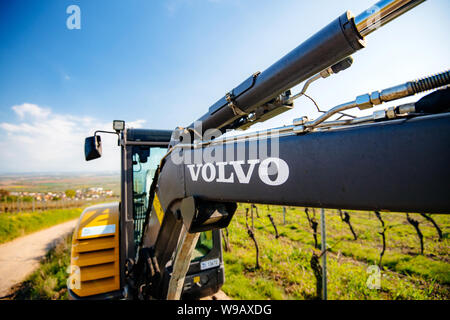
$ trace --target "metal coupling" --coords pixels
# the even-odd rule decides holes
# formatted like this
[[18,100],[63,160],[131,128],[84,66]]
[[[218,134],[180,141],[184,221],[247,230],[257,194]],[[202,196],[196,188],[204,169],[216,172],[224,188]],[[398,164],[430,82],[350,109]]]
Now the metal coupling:
[[400,105],[396,108],[397,112],[395,113],[400,114],[414,113],[416,112],[415,103],[408,103],[406,104]]
[[398,99],[409,96],[414,94],[414,92],[408,82],[403,84],[399,85],[382,90],[380,94],[380,98],[381,102],[386,102]]
[[293,125],[296,126],[302,125],[305,124],[308,120],[309,119],[305,116],[299,118],[297,118],[293,120]]
[[297,118],[293,120],[293,132],[297,134],[302,133],[307,131],[307,127],[304,125],[308,122],[308,118],[306,116],[302,116],[304,117]]
[[387,118],[386,117],[386,111],[384,110],[378,110],[373,112],[373,120],[375,121],[379,120]]
[[386,111],[386,115],[388,119],[392,119],[396,118],[396,116],[395,107],[389,107]]
[[373,107],[373,106],[370,95],[368,94],[364,94],[364,95],[357,96],[355,100],[356,104],[356,108],[357,106],[360,110],[364,110]]

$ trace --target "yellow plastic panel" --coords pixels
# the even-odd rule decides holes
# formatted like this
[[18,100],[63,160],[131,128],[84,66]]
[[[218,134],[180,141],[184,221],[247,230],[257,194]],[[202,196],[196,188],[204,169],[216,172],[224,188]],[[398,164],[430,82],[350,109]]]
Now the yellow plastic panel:
[[109,204],[102,204],[86,208],[81,215],[73,234],[71,258],[71,274],[69,284],[72,291],[80,297],[86,297],[99,294],[106,293],[120,289],[119,256],[119,208],[118,203],[111,203]]
[[107,249],[111,249],[116,247],[116,240],[114,236],[108,236],[108,237],[92,239],[84,240],[80,240],[76,243],[73,244],[72,249],[73,250],[78,253],[85,252],[101,250]]
[[118,269],[114,267],[114,262],[112,263],[104,264],[100,265],[83,267],[81,269],[81,277],[80,279],[82,282],[107,278],[111,277],[118,276]]
[[115,254],[114,249],[110,250],[95,251],[86,253],[80,253],[76,256],[73,259],[77,266],[81,267],[84,266],[89,266],[102,264],[106,263],[113,262],[116,260],[116,256],[119,256]]

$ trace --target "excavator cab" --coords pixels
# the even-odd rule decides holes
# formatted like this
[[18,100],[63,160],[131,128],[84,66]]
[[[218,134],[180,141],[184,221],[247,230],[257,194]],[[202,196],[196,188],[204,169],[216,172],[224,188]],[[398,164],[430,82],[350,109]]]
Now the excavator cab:
[[[130,151],[131,164],[132,182],[128,187],[132,195],[132,208],[127,209],[132,211],[134,230],[133,234],[134,252],[139,257],[139,249],[146,246],[146,242],[153,243],[156,239],[156,234],[150,225],[151,203],[151,188],[157,170],[161,160],[167,153],[167,146],[155,145],[162,140],[168,144],[170,140],[171,131],[164,132],[142,129],[127,129],[127,142],[131,144]],[[213,294],[219,290],[224,281],[224,275],[220,229],[202,232],[196,245],[186,278],[182,297],[187,299],[198,298]],[[152,143],[145,145],[145,140]],[[154,137],[158,136],[157,142]]]
[[[121,147],[121,203],[92,206],[84,210],[75,229],[73,237],[70,272],[68,283],[69,296],[73,299],[132,299],[139,298],[139,289],[136,285],[136,279],[132,279],[133,267],[137,265],[141,250],[149,243],[155,240],[157,235],[152,227],[150,217],[153,212],[152,207],[151,190],[161,159],[166,155],[172,132],[168,130],[157,130],[125,128],[121,122],[119,127],[115,121],[113,125],[115,132],[97,131],[93,137],[86,138],[85,145],[86,160],[96,159],[101,156],[101,140],[98,132],[118,134],[118,143]],[[182,299],[196,299],[216,293],[224,282],[224,270],[220,229],[202,232],[197,243],[185,280],[182,295]]]

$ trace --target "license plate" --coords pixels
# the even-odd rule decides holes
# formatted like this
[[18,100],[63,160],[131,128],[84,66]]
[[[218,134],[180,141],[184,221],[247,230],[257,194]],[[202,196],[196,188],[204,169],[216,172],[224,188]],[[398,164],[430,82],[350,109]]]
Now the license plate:
[[219,258],[214,259],[205,261],[202,261],[200,265],[201,269],[202,270],[203,270],[219,266],[220,264]]

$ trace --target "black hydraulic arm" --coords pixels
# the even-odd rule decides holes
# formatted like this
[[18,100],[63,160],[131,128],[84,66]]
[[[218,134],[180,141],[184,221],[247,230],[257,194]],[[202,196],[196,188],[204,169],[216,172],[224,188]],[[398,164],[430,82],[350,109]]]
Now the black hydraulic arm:
[[[164,266],[171,260],[178,245],[183,228],[192,233],[210,229],[226,227],[233,215],[238,202],[329,208],[383,211],[429,213],[450,213],[448,193],[450,187],[450,113],[444,112],[370,123],[356,126],[340,127],[331,130],[315,131],[298,134],[293,128],[288,132],[280,130],[261,137],[255,136],[248,138],[230,138],[199,148],[179,148],[186,162],[178,163],[167,156],[160,174],[157,193],[165,215],[155,244],[157,260]],[[422,109],[428,101],[434,101],[433,105],[445,105],[440,110],[449,108],[448,89],[443,89],[419,100],[415,105]],[[218,162],[204,156],[200,162],[194,161],[196,151],[204,155],[219,155]],[[160,287],[162,297],[166,296],[167,284]],[[170,269],[163,269],[167,278]]]
[[[185,197],[194,197],[204,200],[223,202],[243,202],[312,207],[394,211],[446,213],[450,212],[449,192],[450,188],[450,113],[415,118],[395,120],[336,130],[309,133],[303,135],[289,134],[267,139],[257,139],[216,146],[210,146],[203,149],[204,154],[226,154],[226,148],[235,150],[233,159],[219,163],[204,163],[184,165]],[[251,150],[260,151],[266,148],[269,156],[265,159]],[[195,150],[185,151],[188,159]],[[278,148],[274,157],[273,149]]]
[[256,107],[268,102],[280,94],[315,74],[340,61],[364,47],[364,42],[357,30],[350,12],[346,12],[264,71],[255,73],[211,106],[206,114],[197,120],[202,122],[202,130],[216,128],[220,129],[248,113]]
[[[238,119],[246,117],[257,108],[271,102],[284,92],[321,71],[336,64],[357,51],[365,47],[364,37],[380,27],[424,1],[425,0],[382,0],[367,10],[355,17],[348,10],[321,30],[312,36],[268,68],[262,72],[256,72],[239,85],[227,93],[209,108],[208,112],[196,121],[202,123],[201,131],[213,128],[224,130],[234,128],[233,122]],[[189,126],[194,127],[195,123]]]

